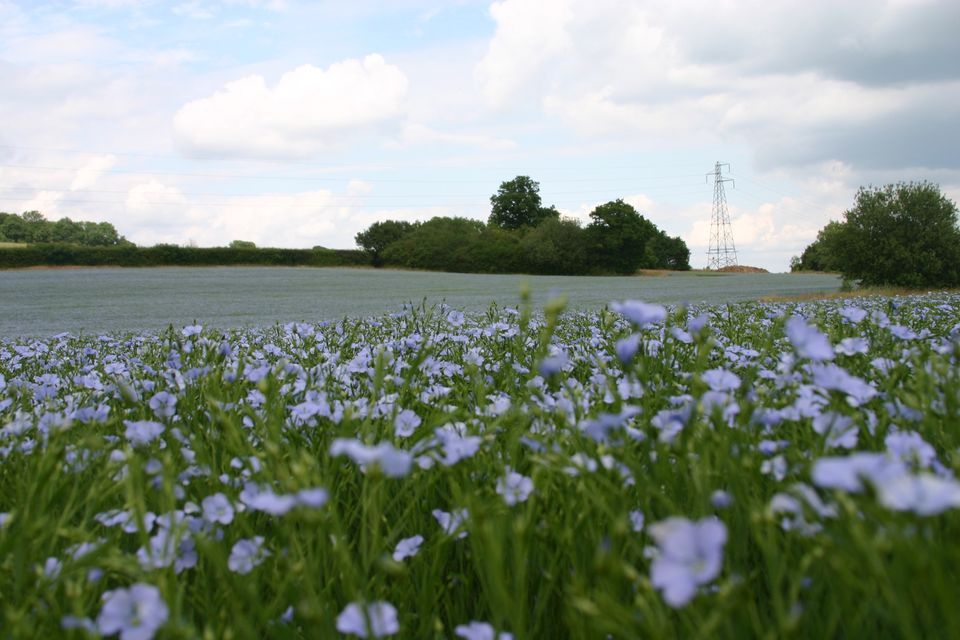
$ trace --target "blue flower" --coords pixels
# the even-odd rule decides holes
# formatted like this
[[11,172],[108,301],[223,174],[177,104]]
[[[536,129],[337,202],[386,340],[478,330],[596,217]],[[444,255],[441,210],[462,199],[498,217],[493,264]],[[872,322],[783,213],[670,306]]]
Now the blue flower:
[[709,583],[718,576],[722,567],[723,551],[727,538],[727,531],[724,523],[715,518],[706,518],[696,522],[680,517],[672,517],[650,526],[649,531],[657,544],[657,555],[651,567],[651,581],[654,587],[660,590],[665,600],[671,607],[678,608],[684,606],[695,596],[698,586]]
[[460,637],[466,640],[513,640],[513,635],[507,632],[496,633],[494,627],[488,623],[477,621],[472,621],[468,624],[464,625],[462,624],[455,627],[455,634]]
[[464,508],[450,512],[446,512],[439,509],[435,509],[431,512],[444,532],[448,535],[455,536],[458,540],[466,537],[468,533],[463,526],[469,515],[468,510]]
[[345,455],[361,466],[364,472],[368,466],[377,465],[386,476],[395,478],[409,475],[412,466],[413,458],[409,452],[397,449],[387,442],[383,442],[373,446],[368,446],[357,440],[352,439],[336,438],[330,446],[330,455],[335,456]]
[[165,391],[160,391],[151,397],[149,401],[149,405],[151,409],[158,418],[168,418],[174,416],[176,413],[177,396]]
[[416,556],[424,539],[422,535],[417,535],[400,540],[397,545],[392,555],[393,559],[399,562],[408,557]]
[[164,432],[165,428],[163,424],[147,420],[143,421],[123,421],[126,427],[125,436],[134,447],[146,446],[152,442]]
[[618,359],[624,364],[629,363],[634,357],[639,349],[641,337],[637,334],[633,334],[628,337],[618,340],[615,344],[615,349]]
[[223,493],[217,493],[203,499],[202,504],[204,518],[207,522],[228,525],[233,521],[234,515],[234,510],[232,505]]
[[97,620],[97,626],[101,634],[109,636],[120,633],[120,640],[150,640],[156,632],[168,619],[169,611],[161,596],[158,588],[149,584],[136,583],[128,589],[118,589],[105,593],[103,597],[104,603]]
[[394,420],[394,432],[397,437],[410,437],[420,425],[422,421],[420,417],[413,411],[409,409],[404,409],[397,414]]
[[701,380],[709,386],[711,390],[720,392],[727,391],[733,391],[737,389],[741,386],[741,379],[736,374],[721,368],[716,368],[705,371],[701,376]]
[[267,557],[271,555],[269,550],[264,547],[264,538],[261,536],[256,536],[251,539],[244,539],[238,540],[233,546],[228,561],[228,568],[232,571],[241,574],[248,574],[257,566],[261,564]]
[[787,321],[785,329],[787,336],[799,356],[815,361],[828,361],[834,359],[834,352],[827,337],[816,328],[809,326],[803,318],[794,316]]
[[366,605],[359,603],[350,603],[338,616],[336,622],[336,629],[341,633],[355,635],[362,638],[372,637],[377,638],[393,635],[399,632],[399,623],[396,608],[387,601],[378,601]]
[[623,302],[615,302],[611,303],[611,309],[620,313],[632,323],[640,327],[646,327],[650,325],[663,322],[667,316],[667,311],[662,305],[647,303],[636,300],[627,300]]
[[531,478],[515,472],[508,467],[507,474],[499,479],[496,486],[496,490],[497,494],[501,495],[508,506],[512,506],[518,503],[526,501],[533,490],[534,486]]

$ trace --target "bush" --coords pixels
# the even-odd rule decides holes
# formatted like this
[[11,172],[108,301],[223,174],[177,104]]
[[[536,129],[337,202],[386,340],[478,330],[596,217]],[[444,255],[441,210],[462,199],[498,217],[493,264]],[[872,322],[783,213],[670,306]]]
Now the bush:
[[38,244],[20,248],[0,249],[0,268],[18,268],[34,266],[109,266],[132,267],[167,266],[234,266],[241,265],[264,266],[357,266],[366,264],[367,260],[363,252],[354,250],[310,249],[235,249],[219,247],[211,248],[194,248],[165,244],[144,248],[132,246],[88,247],[65,244]]
[[960,284],[960,231],[957,226],[957,205],[942,195],[938,186],[927,182],[889,184],[881,188],[860,188],[854,207],[845,213],[845,221],[827,234],[826,265],[838,267],[844,277],[859,281],[862,285],[889,285],[909,287],[954,286]]

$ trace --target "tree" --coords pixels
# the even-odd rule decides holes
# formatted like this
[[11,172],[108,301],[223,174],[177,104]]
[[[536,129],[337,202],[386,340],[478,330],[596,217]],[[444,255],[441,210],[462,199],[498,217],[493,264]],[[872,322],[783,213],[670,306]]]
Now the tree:
[[597,206],[590,215],[592,221],[587,229],[592,238],[592,246],[598,267],[602,270],[623,274],[632,274],[639,268],[652,268],[656,266],[656,257],[652,246],[648,247],[648,243],[656,237],[659,231],[654,224],[639,214],[632,205],[620,199]]
[[382,266],[382,255],[388,246],[402,239],[415,229],[415,225],[406,221],[387,220],[373,223],[368,229],[358,233],[355,237],[356,244],[370,254],[372,263],[376,267]]
[[539,192],[539,183],[526,176],[518,176],[512,180],[501,183],[497,193],[491,196],[491,213],[488,220],[488,224],[507,230],[513,230],[525,227],[533,227],[546,219],[559,217],[559,213],[554,206],[543,208]]
[[927,182],[911,182],[859,189],[854,207],[846,212],[844,223],[832,232],[828,252],[845,277],[867,285],[928,286],[955,286],[960,284],[960,230],[957,226],[957,205],[943,195],[937,185]]
[[837,243],[842,241],[843,224],[836,221],[831,221],[822,229],[818,233],[816,240],[805,248],[802,254],[795,262],[791,259],[791,271],[819,271],[830,272],[839,271],[837,260],[840,250]]
[[587,257],[586,233],[576,221],[557,219],[545,220],[523,236],[520,244],[524,261],[524,271],[541,274],[571,275],[586,273],[589,269]]
[[230,242],[229,247],[230,249],[251,250],[257,248],[255,243],[251,241],[238,240],[234,240]]
[[690,252],[685,242],[679,237],[671,237],[661,230],[657,230],[657,234],[647,242],[647,247],[651,249],[655,259],[654,268],[674,270],[690,270]]
[[15,214],[5,214],[0,221],[0,236],[9,242],[24,242],[28,241],[29,230],[28,226],[21,217]]
[[420,269],[460,272],[472,272],[482,270],[483,265],[476,264],[474,246],[486,227],[481,221],[465,218],[435,217],[418,225],[401,239],[390,243],[384,251],[382,258],[385,263]]

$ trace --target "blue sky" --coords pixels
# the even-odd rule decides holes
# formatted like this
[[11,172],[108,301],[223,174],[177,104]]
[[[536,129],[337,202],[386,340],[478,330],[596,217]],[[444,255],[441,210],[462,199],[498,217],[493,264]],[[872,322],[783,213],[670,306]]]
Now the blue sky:
[[954,201],[960,196],[960,43],[951,30],[960,22],[960,3],[921,0],[823,2],[571,0],[305,2],[300,0],[67,0],[47,2],[0,1],[0,211],[40,210],[48,217],[109,221],[134,242],[222,245],[239,238],[265,246],[352,248],[355,234],[377,220],[457,215],[486,219],[498,183],[523,173],[540,182],[543,201],[584,220],[597,204],[623,197],[663,229],[688,241],[694,266],[705,266],[713,189],[705,178],[717,160],[731,165],[727,195],[740,262],[782,271],[828,220],[840,218],[860,186],[921,178],[937,182]]

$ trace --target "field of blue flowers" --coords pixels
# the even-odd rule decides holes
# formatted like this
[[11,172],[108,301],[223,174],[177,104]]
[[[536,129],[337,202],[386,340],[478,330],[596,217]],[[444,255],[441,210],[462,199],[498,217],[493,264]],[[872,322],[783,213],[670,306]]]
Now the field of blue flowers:
[[598,313],[563,313],[559,300],[540,311],[493,307],[483,315],[425,306],[381,318],[227,331],[190,326],[147,335],[72,336],[0,341],[0,630],[3,637],[236,638],[667,638],[960,637],[960,296],[934,295],[842,301],[667,308],[637,301],[616,302]]

